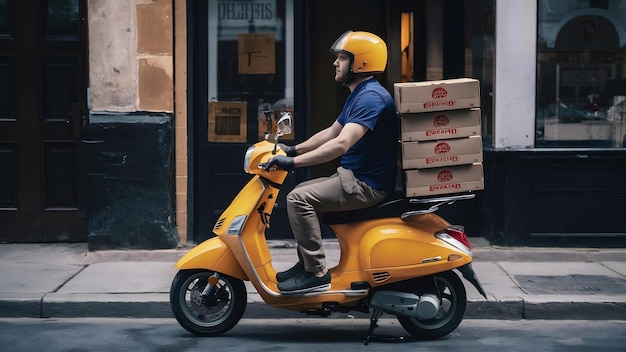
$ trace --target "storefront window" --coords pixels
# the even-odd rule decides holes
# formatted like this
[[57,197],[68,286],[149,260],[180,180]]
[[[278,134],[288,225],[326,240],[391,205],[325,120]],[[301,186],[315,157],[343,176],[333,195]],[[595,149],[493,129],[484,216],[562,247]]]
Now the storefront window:
[[[232,143],[253,143],[264,137],[266,132],[274,133],[276,122],[282,111],[293,111],[293,57],[287,52],[292,44],[290,35],[293,31],[286,31],[287,20],[286,15],[288,6],[292,6],[291,0],[220,0],[209,2],[209,55],[208,62],[209,136],[209,142]],[[293,136],[287,136],[282,139],[288,139]]]
[[479,79],[481,86],[481,125],[483,141],[483,145],[492,145],[493,135],[493,108],[494,98],[493,94],[494,84],[495,36],[495,4],[493,0],[482,0],[479,7],[473,2],[465,7],[471,10],[471,21],[472,33],[471,48],[465,49],[471,53],[471,63],[472,71],[467,73],[470,76]]
[[536,111],[536,147],[567,147],[626,148],[626,70],[623,63],[626,58],[626,2],[618,0],[538,0],[537,82]]

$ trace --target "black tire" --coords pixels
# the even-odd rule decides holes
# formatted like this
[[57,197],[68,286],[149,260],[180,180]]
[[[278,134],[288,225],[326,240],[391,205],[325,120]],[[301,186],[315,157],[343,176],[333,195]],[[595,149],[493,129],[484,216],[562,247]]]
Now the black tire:
[[442,272],[428,277],[433,279],[438,292],[431,292],[438,295],[440,299],[440,307],[439,312],[435,318],[427,320],[419,320],[416,318],[398,316],[397,319],[405,330],[416,337],[423,339],[436,339],[444,336],[455,330],[461,322],[463,318],[467,304],[466,297],[466,291],[462,281],[453,271]]
[[199,336],[216,336],[224,334],[236,325],[244,313],[247,301],[246,289],[243,281],[226,275],[221,274],[218,283],[209,298],[203,300],[202,293],[209,279],[215,272],[204,270],[180,270],[173,279],[170,291],[170,305],[176,319],[183,328],[192,333]]

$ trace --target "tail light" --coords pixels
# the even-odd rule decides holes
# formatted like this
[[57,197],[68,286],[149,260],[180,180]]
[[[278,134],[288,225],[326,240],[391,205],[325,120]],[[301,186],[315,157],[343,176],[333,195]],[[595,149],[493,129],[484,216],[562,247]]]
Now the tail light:
[[464,231],[464,227],[460,225],[451,225],[450,227],[446,228],[445,232],[450,236],[458,241],[464,245],[469,249],[471,249],[471,245],[467,236]]

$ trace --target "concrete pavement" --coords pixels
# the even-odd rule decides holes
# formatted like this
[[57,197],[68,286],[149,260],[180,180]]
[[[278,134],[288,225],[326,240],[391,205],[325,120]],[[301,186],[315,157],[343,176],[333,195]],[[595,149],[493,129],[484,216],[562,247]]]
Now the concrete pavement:
[[[89,252],[86,244],[0,244],[0,317],[115,317],[154,318],[173,317],[169,305],[169,288],[176,271],[173,264],[191,248],[168,250],[117,250]],[[579,319],[626,320],[626,249],[578,248],[580,249],[499,247],[492,246],[481,238],[470,238],[473,245],[474,268],[488,295],[486,300],[465,280],[469,302],[465,317],[479,319]],[[248,305],[244,318],[301,317],[301,313],[282,310],[266,306],[252,286],[248,285]],[[292,241],[269,241],[275,269],[282,270],[291,266],[296,260],[295,247]],[[329,265],[336,264],[339,258],[339,249],[337,241],[327,240],[325,244]]]

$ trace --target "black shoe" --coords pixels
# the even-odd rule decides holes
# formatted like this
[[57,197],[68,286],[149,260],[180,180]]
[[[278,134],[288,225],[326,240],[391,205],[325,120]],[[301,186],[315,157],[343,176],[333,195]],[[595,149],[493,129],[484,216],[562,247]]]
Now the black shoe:
[[329,270],[323,277],[318,277],[313,273],[305,271],[302,271],[291,278],[278,284],[278,289],[284,294],[294,294],[325,291],[330,289],[331,276]]
[[294,266],[287,270],[276,274],[276,278],[277,282],[283,282],[291,278],[297,274],[305,270],[303,262],[299,261],[294,265]]

